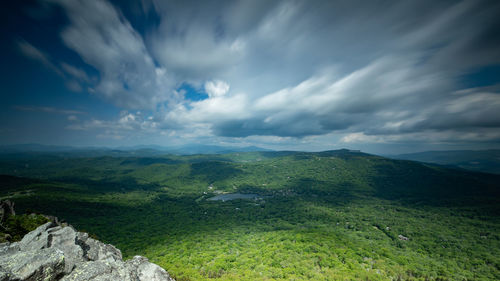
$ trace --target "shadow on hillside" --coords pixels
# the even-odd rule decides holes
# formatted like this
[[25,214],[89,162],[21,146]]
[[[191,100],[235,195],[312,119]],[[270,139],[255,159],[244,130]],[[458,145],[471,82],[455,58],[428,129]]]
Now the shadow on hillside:
[[335,184],[311,178],[304,177],[297,179],[290,185],[290,189],[298,196],[306,196],[306,198],[312,197],[318,200],[328,200],[328,202],[337,204],[344,205],[357,198],[360,193],[365,193],[365,190],[360,189],[360,187],[351,182],[347,181]]
[[134,177],[128,176],[121,177],[117,179],[102,179],[96,180],[86,179],[79,177],[71,177],[67,176],[54,179],[54,182],[63,183],[75,184],[82,187],[81,189],[75,189],[70,191],[75,192],[81,192],[86,193],[91,192],[100,193],[104,193],[125,192],[137,190],[154,190],[158,188],[158,185],[153,183],[148,184],[140,183]]
[[25,185],[26,186],[32,184],[43,183],[43,181],[42,180],[34,179],[19,177],[8,175],[0,175],[0,191],[2,195],[9,192],[14,191],[23,190]]
[[415,162],[407,161],[400,161],[382,162],[375,166],[375,171],[368,179],[373,186],[375,191],[374,196],[384,199],[391,200],[398,200],[409,203],[416,202],[420,204],[424,204],[440,206],[447,206],[461,204],[481,203],[477,201],[484,201],[498,200],[500,197],[500,176],[466,171],[453,170],[437,167],[423,165]]
[[211,161],[207,162],[191,163],[191,169],[190,176],[195,177],[200,177],[207,182],[212,183],[216,181],[220,181],[232,178],[236,176],[240,175],[244,173],[241,169],[235,168],[231,163],[216,161]]

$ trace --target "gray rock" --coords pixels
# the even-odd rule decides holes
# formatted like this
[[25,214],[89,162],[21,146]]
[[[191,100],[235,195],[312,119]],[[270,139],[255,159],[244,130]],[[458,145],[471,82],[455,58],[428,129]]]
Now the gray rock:
[[[0,256],[0,266],[4,280],[48,280],[46,281],[58,280],[58,277],[64,272],[64,253],[57,249],[48,248],[50,249],[46,249],[19,251],[14,254]],[[6,275],[8,279],[4,279]]]
[[17,242],[12,243],[8,242],[0,244],[0,256],[12,254],[20,250],[19,243]]
[[49,234],[46,230],[53,226],[53,222],[47,222],[24,236],[22,240],[19,243],[20,249],[23,251],[33,250],[46,248],[49,242],[48,239]]
[[59,249],[64,253],[65,259],[65,273],[70,273],[73,269],[76,263],[85,261],[83,256],[84,252],[80,245],[75,244],[76,240],[76,232],[73,228],[69,227],[65,227],[59,229],[55,231],[49,231],[50,247],[54,248]]
[[147,258],[140,256],[136,256],[131,260],[127,261],[126,264],[133,276],[133,280],[163,280],[174,281],[167,272],[167,271],[155,264],[149,262]]
[[83,263],[79,264],[70,274],[63,277],[60,281],[86,281],[88,280],[99,281],[110,280],[108,281],[117,280],[121,280],[125,281],[129,280],[125,269],[122,264],[124,263],[122,262],[98,261],[90,261]]
[[409,238],[404,236],[400,234],[399,236],[398,234],[398,238],[401,240],[405,241],[409,240]]
[[122,255],[120,250],[109,244],[105,244],[97,240],[90,238],[87,233],[82,233],[78,232],[77,237],[76,244],[80,245],[84,252],[84,259],[92,261],[102,260],[106,260],[113,261],[122,260]]
[[0,243],[0,281],[22,281],[47,280],[82,281],[86,280],[103,281],[174,281],[166,271],[157,265],[149,262],[146,257],[136,256],[131,260],[124,262],[120,250],[111,245],[103,243],[89,237],[87,233],[76,232],[71,226],[64,226],[58,225],[53,222],[49,222],[28,233],[19,243]]
[[165,270],[158,266],[149,262],[147,258],[139,256],[135,256],[133,259],[126,262],[120,260],[116,261],[91,261],[80,264],[68,275],[64,277],[61,281],[84,281],[88,280],[97,281],[111,281],[115,280],[126,281],[174,281]]

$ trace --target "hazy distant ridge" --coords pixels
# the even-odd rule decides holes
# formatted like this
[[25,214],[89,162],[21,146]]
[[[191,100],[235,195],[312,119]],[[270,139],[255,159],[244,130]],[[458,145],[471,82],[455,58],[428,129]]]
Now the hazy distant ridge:
[[428,151],[416,153],[393,155],[388,157],[399,159],[409,160],[432,163],[443,165],[450,165],[469,170],[493,173],[500,174],[500,150],[457,150],[453,151]]
[[163,154],[176,154],[180,155],[203,154],[219,154],[239,152],[272,151],[272,150],[254,146],[237,147],[235,146],[222,146],[198,144],[193,144],[178,146],[144,145],[112,147],[82,147],[62,146],[35,144],[18,144],[14,145],[0,145],[0,153],[20,153],[33,152],[37,153],[56,152],[70,153],[85,152],[94,152],[90,155],[95,156],[95,154],[101,155],[118,154],[144,154],[148,155]]

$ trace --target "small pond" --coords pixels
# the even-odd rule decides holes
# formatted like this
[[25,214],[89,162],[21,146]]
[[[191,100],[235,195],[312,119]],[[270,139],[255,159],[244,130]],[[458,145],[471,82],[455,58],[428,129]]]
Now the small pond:
[[237,199],[261,199],[264,197],[257,194],[251,194],[233,193],[230,193],[226,194],[221,194],[207,199],[207,200],[216,201],[225,201]]

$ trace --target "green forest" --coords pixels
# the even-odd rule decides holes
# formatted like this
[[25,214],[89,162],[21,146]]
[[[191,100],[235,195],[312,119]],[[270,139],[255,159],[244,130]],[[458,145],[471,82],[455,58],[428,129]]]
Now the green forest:
[[[51,153],[23,154],[5,154],[0,157],[0,197],[15,202],[17,213],[53,215],[65,220],[76,228],[120,249],[126,259],[141,254],[166,269],[177,281],[194,280],[500,280],[500,176],[402,160],[395,160],[347,150],[320,152],[250,152],[213,155],[110,156],[90,157]],[[211,200],[215,195],[232,194],[257,194],[254,199]]]

